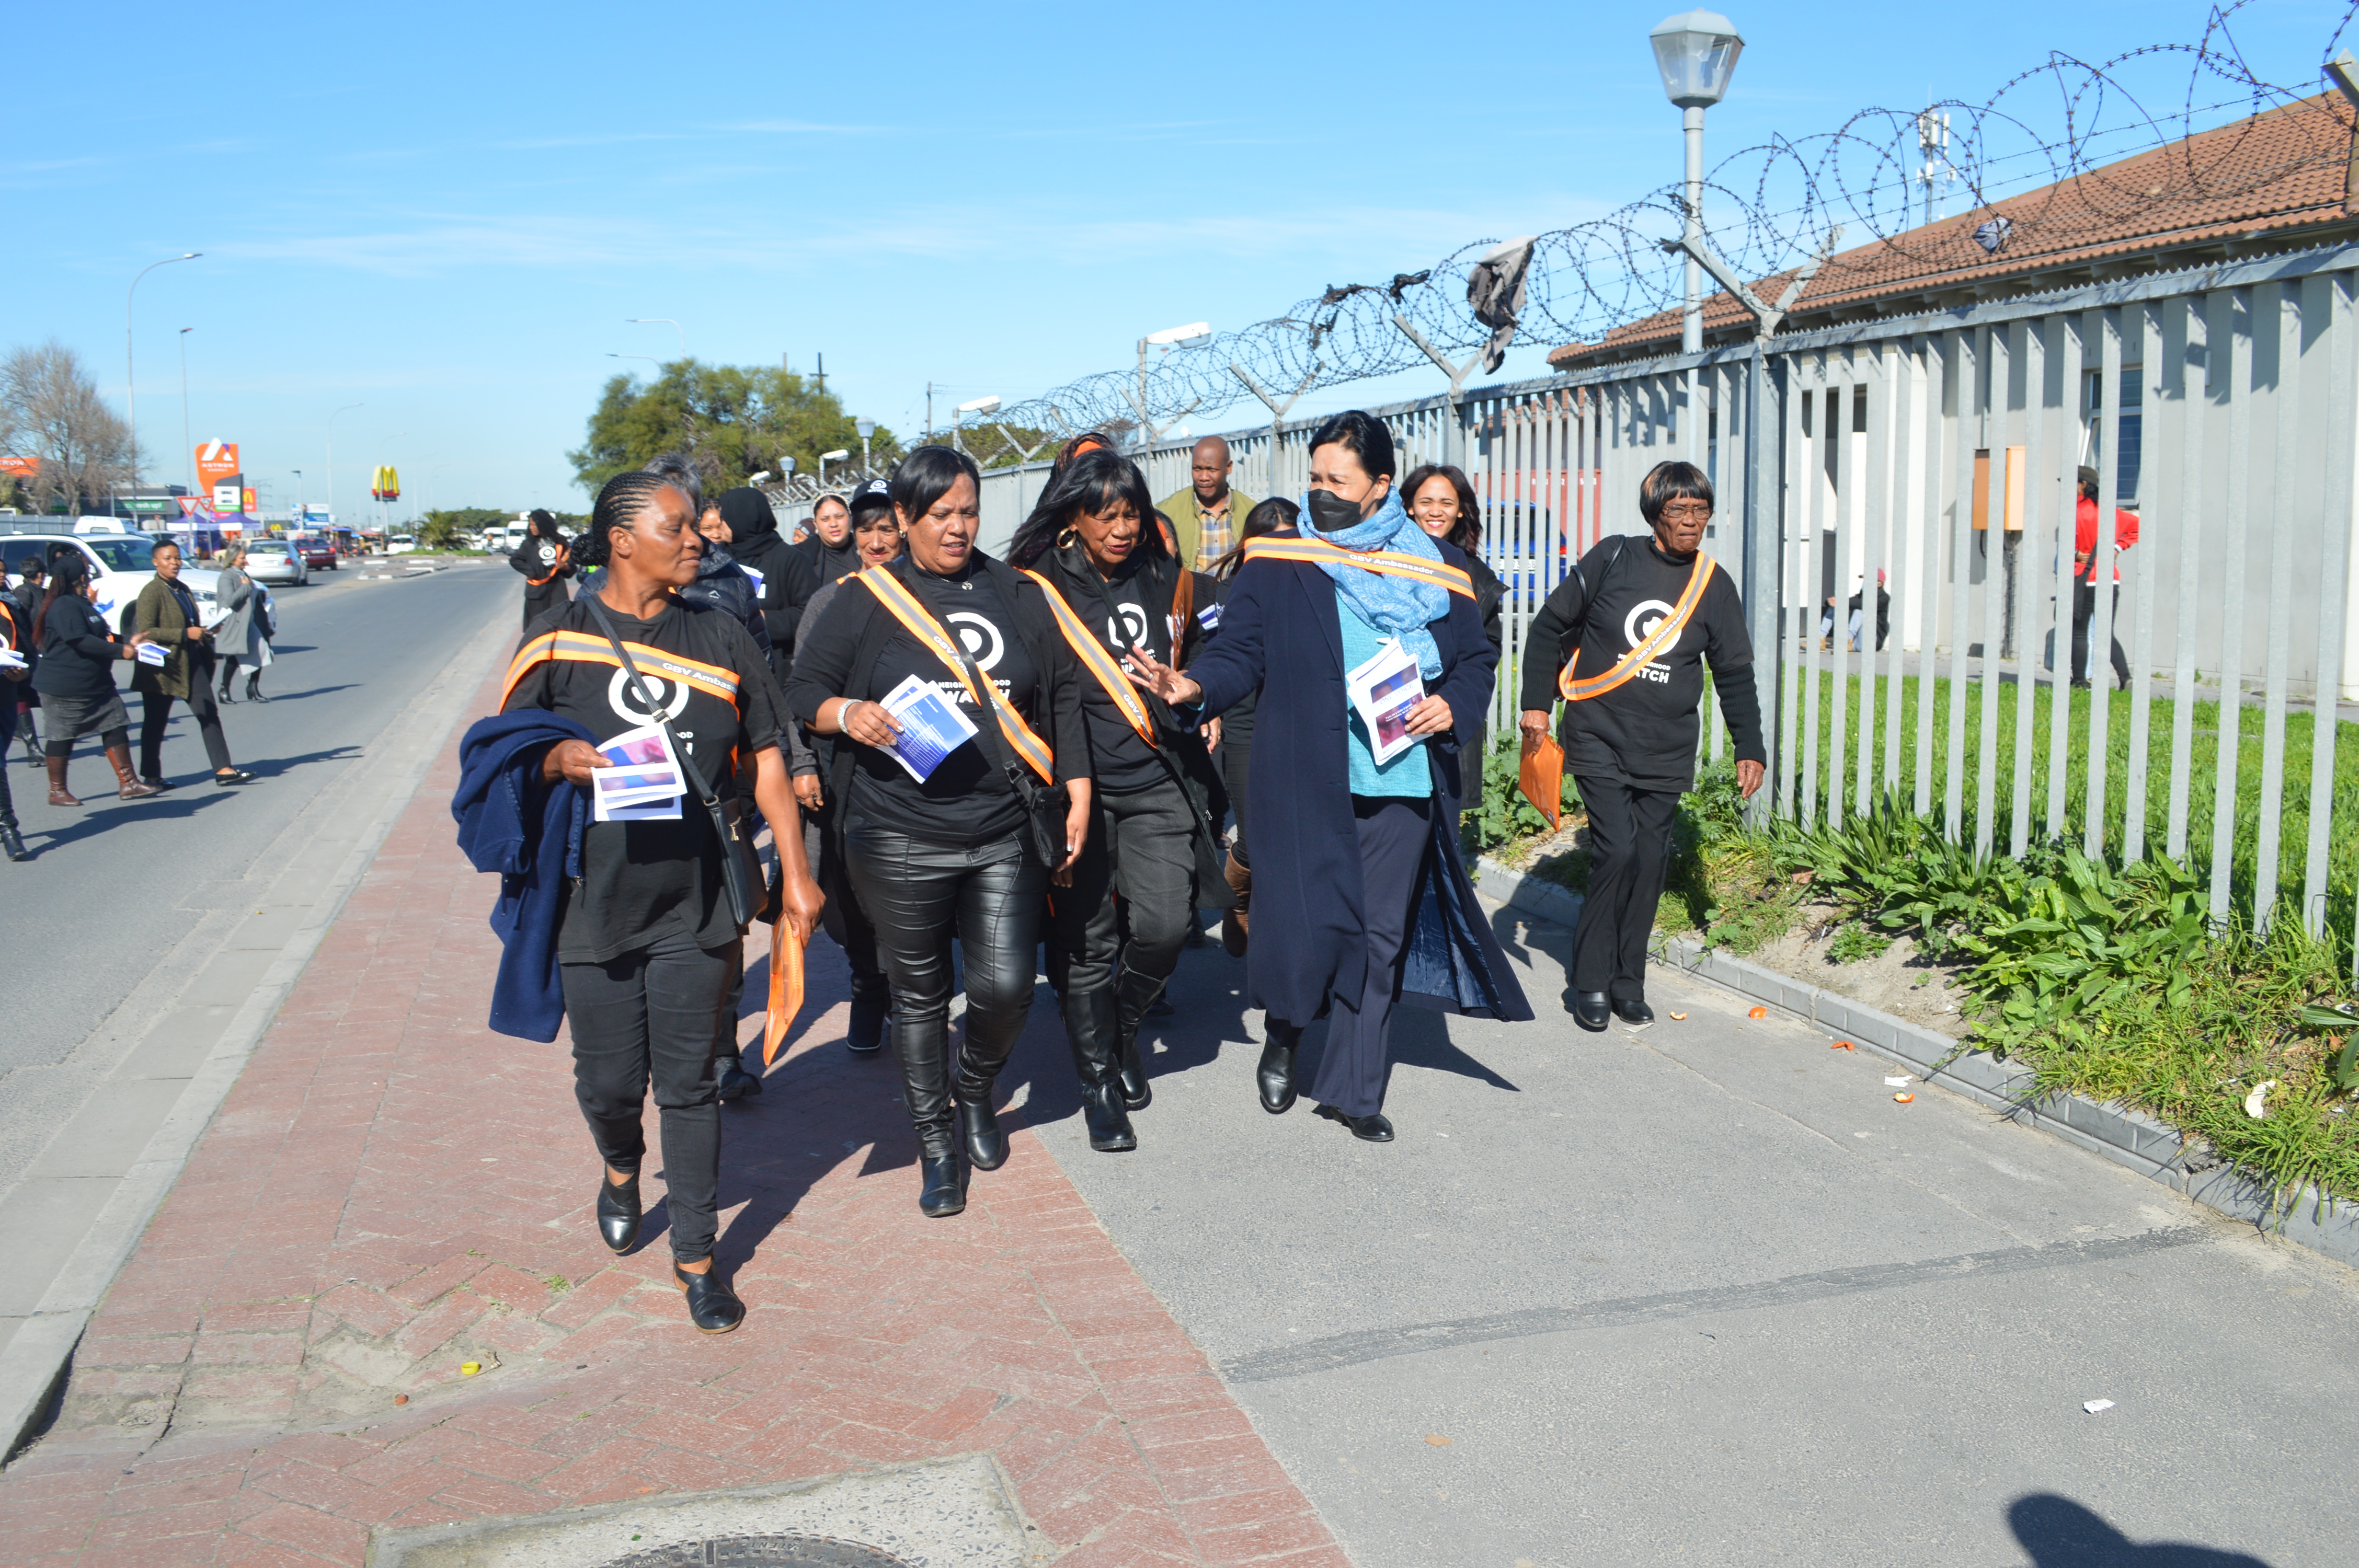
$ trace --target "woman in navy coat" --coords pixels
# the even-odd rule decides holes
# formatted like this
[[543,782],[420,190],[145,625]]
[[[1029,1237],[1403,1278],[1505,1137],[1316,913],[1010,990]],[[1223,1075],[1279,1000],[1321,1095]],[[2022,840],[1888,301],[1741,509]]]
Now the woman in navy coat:
[[[1329,1040],[1310,1093],[1324,1115],[1372,1142],[1394,1137],[1383,1110],[1390,1010],[1401,997],[1454,1012],[1518,1021],[1533,1015],[1467,880],[1456,844],[1462,778],[1481,779],[1476,759],[1462,769],[1461,746],[1483,729],[1499,654],[1485,636],[1461,551],[1428,536],[1407,517],[1393,486],[1394,446],[1383,424],[1358,410],[1332,416],[1314,433],[1303,525],[1249,542],[1215,638],[1183,675],[1134,649],[1135,679],[1185,714],[1206,719],[1260,689],[1247,813],[1254,824],[1255,934],[1248,956],[1248,1004],[1265,1010],[1266,1041],[1256,1077],[1264,1108],[1280,1114],[1295,1101],[1294,1058],[1304,1024],[1329,1016]],[[1426,697],[1408,712],[1407,729],[1421,741],[1377,766],[1364,719],[1351,709],[1344,676],[1391,638],[1419,660]]]

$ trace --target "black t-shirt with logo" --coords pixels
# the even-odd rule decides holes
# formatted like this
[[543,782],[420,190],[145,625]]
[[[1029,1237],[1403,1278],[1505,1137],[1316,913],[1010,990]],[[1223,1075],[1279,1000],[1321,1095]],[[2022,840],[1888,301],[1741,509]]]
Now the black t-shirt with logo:
[[[1043,643],[1058,666],[1048,673],[1050,698],[1042,704],[1040,672],[999,583],[976,560],[954,577],[938,577],[907,562],[894,573],[962,645],[1000,694],[1055,752],[1057,779],[1091,776],[1091,759],[1070,658],[1056,658],[1062,643]],[[809,720],[832,697],[880,702],[909,676],[931,685],[979,731],[996,724],[995,716],[979,710],[958,676],[886,610],[870,589],[852,580],[834,592],[816,622],[803,630],[790,682],[793,711]],[[981,733],[946,756],[921,784],[888,752],[855,742],[846,818],[928,842],[975,846],[1016,834],[1023,824],[1023,805],[988,753]],[[870,670],[850,668],[873,615],[889,627]]]
[[[1693,787],[1705,661],[1708,657],[1739,760],[1763,760],[1758,706],[1751,678],[1752,654],[1739,592],[1727,571],[1715,565],[1701,601],[1673,643],[1612,691],[1566,707],[1560,731],[1570,772],[1648,790],[1684,791]],[[1597,545],[1551,594],[1529,629],[1522,708],[1545,712],[1558,700],[1560,664],[1550,663],[1570,630],[1580,628],[1577,678],[1603,675],[1674,612],[1695,564],[1665,555],[1651,537],[1616,536]]]
[[[676,820],[590,823],[585,836],[582,882],[571,899],[560,934],[560,962],[602,962],[640,948],[677,928],[710,950],[724,946],[739,935],[725,894],[719,840],[692,785]],[[695,765],[721,795],[737,791],[736,772],[751,773],[757,750],[779,742],[781,720],[769,668],[745,629],[723,611],[674,600],[650,621],[607,611],[655,700],[667,712]],[[532,622],[510,669],[502,711],[538,707],[583,724],[601,742],[651,721],[584,597],[557,607]]]

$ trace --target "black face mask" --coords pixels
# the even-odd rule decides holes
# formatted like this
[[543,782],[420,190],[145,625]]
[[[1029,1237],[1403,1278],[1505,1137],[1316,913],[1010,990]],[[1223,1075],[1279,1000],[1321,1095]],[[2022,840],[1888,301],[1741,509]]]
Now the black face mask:
[[1359,505],[1330,491],[1314,489],[1307,493],[1313,526],[1321,533],[1332,533],[1353,526],[1363,521]]

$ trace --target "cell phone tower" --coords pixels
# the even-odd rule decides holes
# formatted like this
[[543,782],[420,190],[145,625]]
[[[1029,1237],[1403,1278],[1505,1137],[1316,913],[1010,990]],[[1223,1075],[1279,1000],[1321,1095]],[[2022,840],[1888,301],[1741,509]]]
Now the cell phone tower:
[[1924,222],[1929,224],[1942,217],[1947,188],[1957,180],[1957,173],[1948,156],[1951,130],[1948,111],[1930,106],[1917,116],[1918,140],[1923,161],[1914,178],[1924,187]]

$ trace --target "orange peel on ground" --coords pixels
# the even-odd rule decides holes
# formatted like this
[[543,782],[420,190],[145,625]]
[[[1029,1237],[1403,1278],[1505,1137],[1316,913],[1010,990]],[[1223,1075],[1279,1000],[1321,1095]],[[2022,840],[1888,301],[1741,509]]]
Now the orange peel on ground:
[[1767,1007],[1756,1005],[1748,1010],[1748,1018],[1756,1020],[1766,1018]]
[[1830,1049],[1838,1050],[1852,1051],[1855,1049],[1851,1042],[1843,1040],[1838,1040],[1831,1043]]
[[1686,1012],[1677,1011],[1670,1011],[1668,1016],[1673,1021],[1684,1022],[1689,1016]]
[[1903,1092],[1895,1094],[1892,1098],[1897,1103],[1904,1104],[1912,1103],[1915,1097],[1912,1093]]

